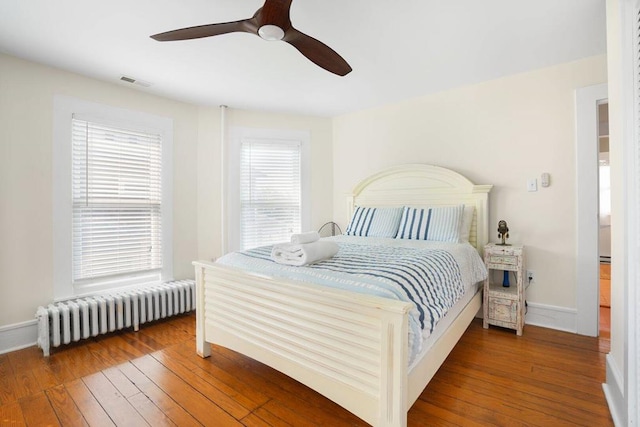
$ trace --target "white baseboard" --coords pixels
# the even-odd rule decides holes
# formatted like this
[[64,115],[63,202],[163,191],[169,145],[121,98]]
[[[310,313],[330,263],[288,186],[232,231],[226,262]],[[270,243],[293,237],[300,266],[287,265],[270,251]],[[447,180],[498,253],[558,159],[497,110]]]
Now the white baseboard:
[[527,311],[525,322],[527,324],[549,328],[573,333],[577,333],[577,310],[568,308],[528,302]]
[[2,354],[36,345],[38,332],[37,331],[37,322],[35,319],[28,321],[0,327],[0,354]]
[[612,418],[616,427],[620,427],[627,426],[627,414],[626,410],[627,406],[624,397],[622,386],[623,386],[622,377],[613,357],[612,357],[610,353],[606,355],[606,382],[603,386],[603,390],[607,401]]

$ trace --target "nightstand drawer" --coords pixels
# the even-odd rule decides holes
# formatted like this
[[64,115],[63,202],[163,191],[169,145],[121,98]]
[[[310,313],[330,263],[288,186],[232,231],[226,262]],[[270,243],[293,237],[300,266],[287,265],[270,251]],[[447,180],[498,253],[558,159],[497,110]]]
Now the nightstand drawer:
[[489,298],[489,306],[488,315],[490,319],[502,322],[515,324],[517,320],[517,301],[502,298],[490,297]]
[[515,266],[518,264],[518,260],[517,256],[503,255],[497,255],[491,254],[488,258],[488,262],[492,264],[502,264]]

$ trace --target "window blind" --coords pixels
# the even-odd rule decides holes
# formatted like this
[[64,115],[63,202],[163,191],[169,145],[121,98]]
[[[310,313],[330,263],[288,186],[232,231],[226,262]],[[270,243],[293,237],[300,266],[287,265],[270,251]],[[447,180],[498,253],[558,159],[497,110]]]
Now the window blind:
[[293,141],[281,141],[244,139],[241,144],[240,189],[241,215],[241,248],[245,249],[288,241],[293,233],[299,233],[301,228],[301,143]]
[[72,261],[73,281],[145,272],[162,268],[162,181],[161,177],[162,135],[129,130],[74,118],[72,122],[72,199],[73,205],[72,234],[73,256]]

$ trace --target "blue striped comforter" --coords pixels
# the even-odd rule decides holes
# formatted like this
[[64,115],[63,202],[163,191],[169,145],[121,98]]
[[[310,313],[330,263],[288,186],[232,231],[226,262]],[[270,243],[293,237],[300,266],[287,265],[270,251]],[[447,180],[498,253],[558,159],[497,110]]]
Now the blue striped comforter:
[[422,340],[430,335],[437,323],[460,298],[471,285],[485,278],[484,264],[475,250],[469,245],[428,242],[399,242],[392,239],[382,239],[341,236],[333,239],[340,245],[340,250],[333,258],[303,267],[284,266],[273,262],[270,257],[272,247],[265,247],[229,254],[219,259],[218,263],[272,276],[314,283],[357,292],[411,302],[416,306],[410,313],[409,329],[410,361],[420,352]]

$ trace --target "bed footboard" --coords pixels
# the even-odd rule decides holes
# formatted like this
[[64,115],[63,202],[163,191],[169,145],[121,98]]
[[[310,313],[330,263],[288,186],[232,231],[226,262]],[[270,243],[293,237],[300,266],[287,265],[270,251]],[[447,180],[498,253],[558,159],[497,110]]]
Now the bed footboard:
[[332,289],[312,284],[269,278],[209,263],[195,262],[197,295],[196,328],[197,352],[204,358],[211,354],[209,342],[226,347],[273,367],[317,391],[369,423],[378,426],[405,426],[407,417],[408,313],[412,306],[408,303]]

